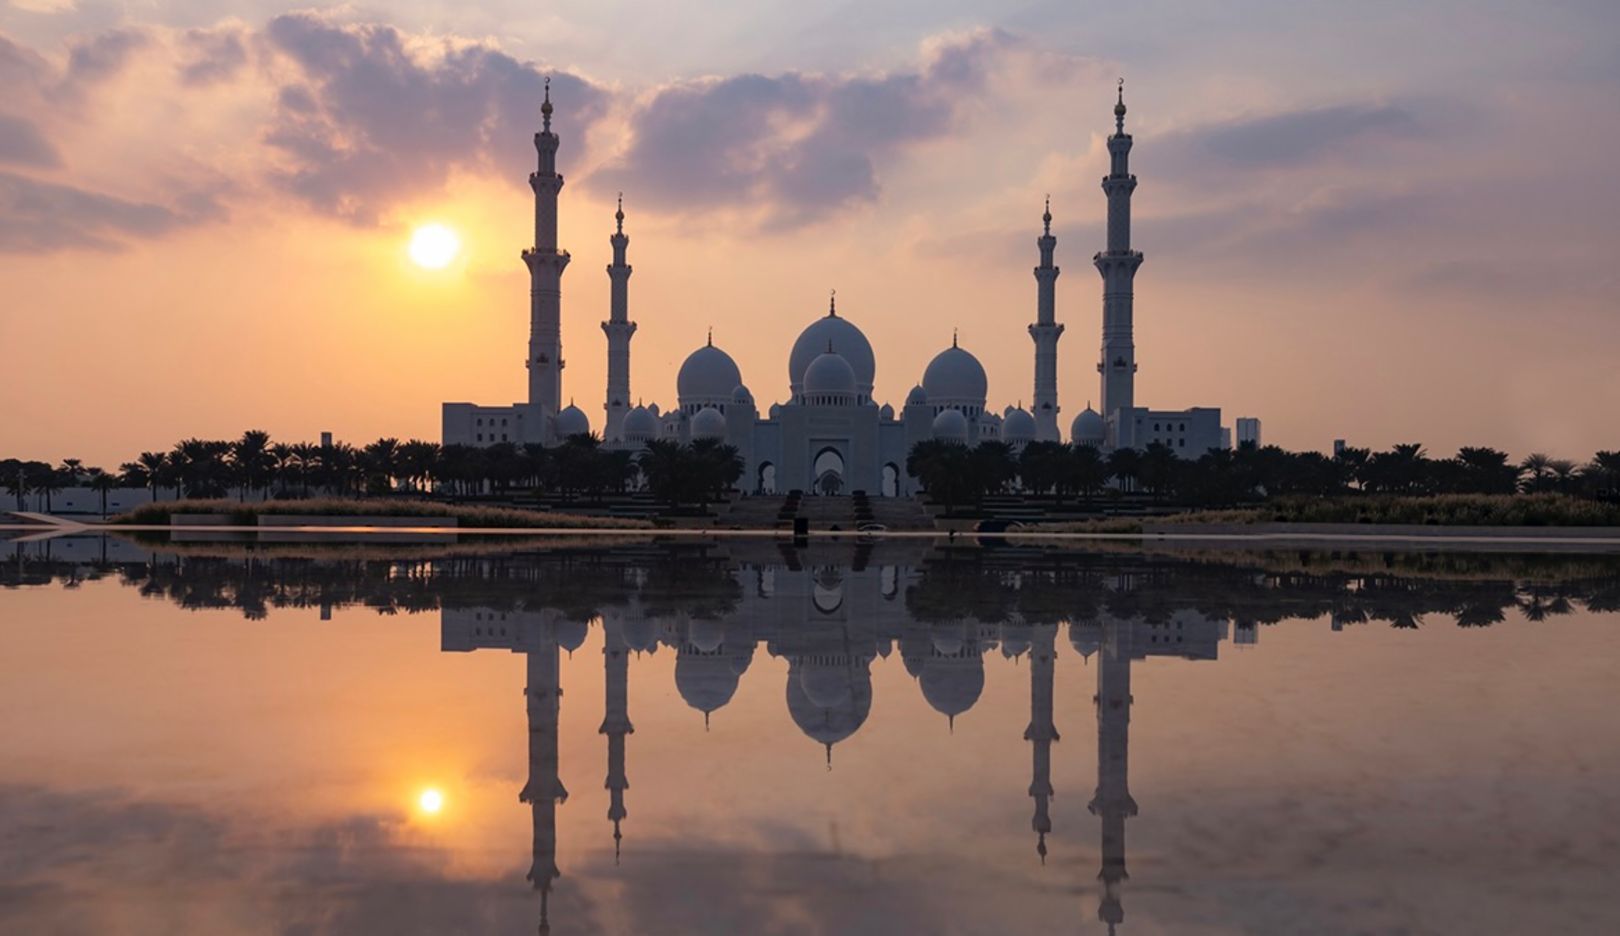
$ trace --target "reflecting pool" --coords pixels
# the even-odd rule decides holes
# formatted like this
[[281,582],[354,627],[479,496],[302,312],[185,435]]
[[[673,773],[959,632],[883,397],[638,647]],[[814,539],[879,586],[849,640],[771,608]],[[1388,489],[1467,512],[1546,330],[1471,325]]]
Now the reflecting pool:
[[1620,555],[1153,548],[998,541],[558,540],[435,543],[216,543],[63,537],[0,544],[0,933],[943,933],[1283,934],[1620,932]]

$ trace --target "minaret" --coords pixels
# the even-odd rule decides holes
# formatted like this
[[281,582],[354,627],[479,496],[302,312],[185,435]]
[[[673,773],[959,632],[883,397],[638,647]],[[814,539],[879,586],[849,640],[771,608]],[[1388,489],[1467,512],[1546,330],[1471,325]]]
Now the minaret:
[[628,319],[627,283],[633,269],[626,261],[626,251],[629,240],[623,229],[624,216],[621,193],[615,217],[618,230],[609,238],[613,249],[613,263],[606,268],[611,284],[610,319],[600,323],[608,342],[606,417],[603,439],[616,442],[622,438],[622,422],[629,409],[630,389],[630,341],[637,328],[636,323]]
[[1031,829],[1037,834],[1037,851],[1044,865],[1047,852],[1045,838],[1052,828],[1048,810],[1053,791],[1050,779],[1051,743],[1060,739],[1053,722],[1053,694],[1056,626],[1052,624],[1038,624],[1033,629],[1031,648],[1031,719],[1023,737],[1032,743],[1032,779],[1028,794],[1036,800]]
[[1059,410],[1057,391],[1057,344],[1065,326],[1055,323],[1055,282],[1061,270],[1052,263],[1056,240],[1051,231],[1050,201],[1049,196],[1043,216],[1044,232],[1037,240],[1041,263],[1033,271],[1038,284],[1037,321],[1028,328],[1035,346],[1033,413],[1036,425],[1036,439],[1043,441],[1061,441],[1061,436],[1057,417]]
[[1116,411],[1134,408],[1134,376],[1136,369],[1133,335],[1133,279],[1144,255],[1130,248],[1130,201],[1138,180],[1129,171],[1129,156],[1133,140],[1124,128],[1123,78],[1119,83],[1119,98],[1115,108],[1116,132],[1106,141],[1112,162],[1110,174],[1101,181],[1108,205],[1107,249],[1095,255],[1094,263],[1103,279],[1103,318],[1101,351],[1098,369],[1101,376],[1101,414],[1109,423],[1107,439],[1110,445],[1118,444]]
[[1097,672],[1097,692],[1095,699],[1098,729],[1098,780],[1095,795],[1087,810],[1100,817],[1102,826],[1100,879],[1105,887],[1097,918],[1107,924],[1111,935],[1124,916],[1119,891],[1120,884],[1127,879],[1125,843],[1125,819],[1137,815],[1137,805],[1128,790],[1128,749],[1131,696],[1131,657],[1130,622],[1110,618],[1105,625]]
[[555,626],[549,621],[539,627],[539,645],[526,653],[527,683],[525,691],[529,736],[529,776],[518,800],[531,806],[533,862],[528,877],[535,889],[541,892],[541,934],[550,932],[547,917],[549,897],[553,882],[561,875],[556,863],[556,806],[567,799],[568,794],[559,776],[560,661]]
[[605,713],[600,732],[608,737],[606,788],[610,793],[610,804],[607,817],[613,824],[615,858],[617,862],[621,837],[620,823],[628,815],[624,803],[624,793],[628,788],[626,768],[626,736],[635,730],[628,717],[628,675],[629,653],[620,618],[604,618]]
[[534,246],[524,251],[522,257],[531,274],[531,330],[528,356],[530,424],[527,434],[528,439],[551,440],[551,423],[561,407],[561,374],[564,364],[561,354],[560,303],[560,280],[571,256],[557,247],[557,200],[564,178],[556,172],[556,155],[559,139],[551,130],[552,105],[549,99],[549,77],[542,106],[543,128],[534,138],[539,168],[528,177],[535,196],[535,223]]

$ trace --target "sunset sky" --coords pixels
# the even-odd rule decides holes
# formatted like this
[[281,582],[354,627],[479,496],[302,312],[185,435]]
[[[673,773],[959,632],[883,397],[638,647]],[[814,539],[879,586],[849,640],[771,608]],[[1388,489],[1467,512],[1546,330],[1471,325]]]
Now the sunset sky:
[[[552,75],[563,189],[565,389],[601,428],[612,201],[623,190],[630,243],[634,396],[671,405],[676,367],[711,326],[763,406],[786,396],[788,346],[837,288],[840,312],[864,328],[878,353],[877,399],[898,404],[954,329],[987,366],[994,409],[1031,397],[1035,243],[1045,193],[1056,217],[1062,423],[1095,398],[1101,286],[1089,258],[1102,244],[1104,158],[1116,77],[1124,75],[1136,150],[1137,342],[1139,403],[1262,417],[1267,441],[1302,449],[1422,441],[1438,456],[1470,443],[1581,458],[1620,443],[1620,7],[1611,0],[1370,2],[1141,0],[1132,3],[798,2],[403,2],[300,8],[265,2],[9,0],[0,4],[0,457],[116,463],[187,436],[228,437],[261,427],[280,439],[438,437],[441,400],[506,404],[524,397],[528,279],[517,253],[532,240],[530,171],[543,75]],[[446,270],[426,271],[409,260],[411,231],[433,222],[458,232],[463,252]]]

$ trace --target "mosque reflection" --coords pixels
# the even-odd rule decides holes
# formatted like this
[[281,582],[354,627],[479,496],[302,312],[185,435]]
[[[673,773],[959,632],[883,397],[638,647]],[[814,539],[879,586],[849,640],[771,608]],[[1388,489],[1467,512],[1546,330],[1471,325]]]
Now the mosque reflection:
[[1500,623],[1510,611],[1535,620],[1575,610],[1620,611],[1620,556],[1357,553],[1233,553],[1193,556],[1122,549],[1081,550],[999,544],[821,542],[802,548],[768,542],[684,542],[538,550],[474,549],[436,555],[380,551],[366,556],[145,547],[103,539],[14,546],[0,585],[15,586],[117,575],[123,583],[187,607],[234,607],[260,618],[275,608],[362,605],[384,613],[439,611],[443,652],[500,650],[524,655],[529,774],[517,798],[529,808],[533,840],[529,879],[539,894],[539,932],[550,933],[551,896],[559,883],[557,811],[569,796],[559,755],[559,720],[565,692],[561,654],[581,649],[597,627],[603,650],[606,819],[619,853],[630,815],[630,674],[640,656],[671,653],[678,696],[706,721],[723,717],[759,650],[786,661],[785,706],[798,730],[823,749],[830,770],[837,746],[861,730],[872,710],[874,662],[897,654],[929,706],[949,725],[980,701],[988,655],[1027,663],[1032,859],[1044,863],[1053,823],[1052,745],[1060,737],[1053,684],[1060,647],[1083,656],[1096,683],[1093,699],[1098,757],[1090,811],[1100,840],[1096,915],[1112,934],[1125,919],[1126,824],[1138,814],[1128,775],[1133,663],[1153,657],[1216,661],[1223,641],[1242,646],[1257,642],[1261,626],[1287,619],[1325,619],[1334,630],[1375,620],[1406,629],[1437,613],[1466,628]]

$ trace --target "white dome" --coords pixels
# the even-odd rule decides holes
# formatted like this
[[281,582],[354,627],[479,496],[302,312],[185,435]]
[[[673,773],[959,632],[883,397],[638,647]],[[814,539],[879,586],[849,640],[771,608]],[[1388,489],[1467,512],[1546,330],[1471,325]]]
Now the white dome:
[[692,439],[724,439],[727,434],[727,425],[725,417],[720,411],[712,407],[705,407],[693,417],[690,426]]
[[915,385],[908,394],[905,402],[907,406],[914,405],[925,405],[928,399],[927,394],[921,385]]
[[645,407],[638,405],[626,414],[622,427],[622,432],[626,440],[643,441],[655,438],[658,434],[658,428],[657,417]]
[[810,396],[832,394],[853,396],[857,391],[857,376],[850,362],[839,353],[829,350],[817,356],[804,371],[800,388],[803,395]]
[[571,404],[559,412],[555,418],[554,425],[556,437],[560,439],[566,439],[572,436],[589,434],[591,430],[588,416],[576,406]]
[[880,419],[887,421],[893,419],[895,414],[893,407],[889,404],[884,404],[880,410]]
[[950,718],[965,713],[977,702],[984,686],[985,679],[982,659],[975,654],[964,657],[929,659],[919,679],[924,697],[931,707]]
[[959,410],[947,409],[941,411],[932,422],[932,436],[936,439],[959,442],[966,444],[968,437],[968,425],[965,417]]
[[954,344],[940,353],[927,365],[922,383],[928,399],[935,405],[966,405],[982,407],[987,393],[987,379],[985,370],[975,356]]
[[1102,416],[1089,406],[1076,416],[1071,425],[1071,441],[1075,444],[1101,445],[1105,437],[1105,425]]
[[733,391],[742,381],[738,366],[728,354],[711,343],[692,352],[683,363],[677,375],[677,392],[682,406],[710,403],[725,403],[731,398]]
[[807,371],[817,357],[831,350],[845,359],[852,369],[855,379],[855,392],[865,395],[871,394],[875,377],[875,359],[872,347],[860,329],[847,320],[830,311],[827,315],[811,323],[796,340],[790,353],[789,364],[790,389],[793,393],[810,392],[807,387]]
[[1002,434],[1003,438],[1012,441],[1029,441],[1035,438],[1037,429],[1034,417],[1027,411],[1021,408],[1011,408],[1007,414],[1003,423]]
[[740,384],[732,390],[732,403],[742,406],[753,406],[755,402],[753,396],[746,386]]

